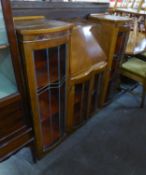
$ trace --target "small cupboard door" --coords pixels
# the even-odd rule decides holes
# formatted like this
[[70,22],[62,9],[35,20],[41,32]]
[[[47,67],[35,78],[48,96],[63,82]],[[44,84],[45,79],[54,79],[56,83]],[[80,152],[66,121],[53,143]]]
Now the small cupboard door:
[[67,77],[66,72],[67,48],[67,43],[63,43],[59,44],[59,42],[52,47],[45,48],[47,41],[43,42],[45,43],[41,42],[41,47],[37,44],[26,43],[29,45],[24,45],[22,46],[24,50],[25,55],[24,59],[24,63],[26,66],[26,71],[27,75],[29,92],[31,100],[31,104],[33,117],[36,142],[37,155],[39,159],[48,151],[56,145],[61,141],[65,134],[65,117],[66,109],[65,105],[66,101],[66,81]]
[[55,47],[47,48],[46,48],[39,50],[35,49],[33,52],[34,72],[35,81],[36,87],[35,91],[36,91],[39,115],[39,123],[41,130],[40,129],[41,135],[41,140],[44,152],[59,142],[59,140],[63,137],[64,133],[64,129],[65,109],[65,82],[66,76],[65,72],[66,66],[66,46],[67,45],[63,44]]

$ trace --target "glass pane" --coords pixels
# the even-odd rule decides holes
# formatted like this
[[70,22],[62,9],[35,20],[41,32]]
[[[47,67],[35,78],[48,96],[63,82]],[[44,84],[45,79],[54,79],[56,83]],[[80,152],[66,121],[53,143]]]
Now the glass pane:
[[99,107],[99,100],[101,99],[99,99],[101,91],[103,90],[101,90],[102,84],[103,75],[104,74],[100,73],[96,75],[95,76],[93,89],[91,94],[91,98],[90,111],[90,116],[92,116],[96,111]]
[[55,87],[50,87],[50,88],[43,91],[38,95],[38,97],[40,108],[40,118],[41,122],[42,134],[44,148],[48,149],[47,148],[52,145],[59,140],[62,135],[64,128],[63,128],[64,126],[62,122],[64,122],[64,116],[65,98],[62,98],[62,95],[60,94],[64,93],[64,84],[63,86]]
[[[52,117],[50,116],[52,116],[59,112],[58,99],[58,93],[59,92],[55,91],[56,93],[57,94],[52,94],[52,90],[54,93],[54,90],[50,89],[48,89],[46,90],[39,95],[40,112],[41,116],[41,120],[42,122],[46,120],[49,120],[47,119]],[[58,89],[54,89],[56,90]]]
[[0,49],[0,99],[1,99],[8,96],[13,94],[17,92],[17,88],[15,78],[12,64],[11,59],[10,52],[8,48],[4,48],[6,49]]
[[74,106],[74,125],[75,127],[81,123],[80,118],[81,104],[81,100],[82,88],[82,84],[77,84],[75,87],[75,95],[74,99],[75,97]]
[[40,89],[45,87],[49,85],[47,84],[57,84],[65,75],[65,68],[66,56],[65,49],[66,51],[66,47],[65,45],[61,45],[56,47],[39,50],[35,50],[34,53],[35,72],[36,76],[37,88]]
[[74,127],[76,127],[83,123],[87,118],[88,101],[89,87],[89,81],[87,81],[82,84],[77,84],[75,87],[75,94],[74,109]]
[[34,55],[35,71],[36,75],[37,87],[40,88],[46,85],[47,84],[49,80],[49,76],[48,72],[49,66],[48,66],[49,64],[47,62],[47,49],[43,49],[45,50],[38,50],[34,51]]
[[3,15],[1,3],[1,0],[0,3],[0,99],[4,98],[8,96],[17,92],[16,82],[15,80],[13,68],[12,64],[11,59],[10,51],[8,47],[8,43],[6,31]]
[[67,48],[65,47],[68,47],[64,44],[65,45],[61,45],[59,49],[60,57],[60,77],[61,79],[65,76],[66,72],[65,73],[66,69],[66,61],[67,57],[66,56],[66,52]]
[[6,31],[5,25],[3,17],[2,7],[1,4],[1,0],[0,2],[0,45],[7,44],[8,43]]

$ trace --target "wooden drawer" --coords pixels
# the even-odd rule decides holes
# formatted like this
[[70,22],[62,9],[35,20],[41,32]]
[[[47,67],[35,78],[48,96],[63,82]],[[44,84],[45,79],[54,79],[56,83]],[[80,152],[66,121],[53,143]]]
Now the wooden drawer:
[[4,101],[0,101],[0,112],[1,116],[0,114],[0,119],[2,119],[6,117],[6,116],[10,116],[10,114],[14,113],[14,112],[22,110],[23,108],[22,100],[20,95],[16,95],[18,96],[12,97],[9,99]]
[[0,140],[7,137],[11,134],[13,134],[13,132],[15,132],[21,128],[25,125],[25,120],[24,122],[25,115],[22,103],[20,100],[22,99],[17,99],[19,100],[13,101],[12,102],[8,104],[3,106],[4,107],[0,107],[0,122],[1,120],[0,125]]
[[32,134],[32,129],[28,128],[25,126],[23,127],[18,131],[20,132],[17,132],[7,138],[2,140],[1,142],[0,140],[0,161],[1,161],[17,151],[26,145],[32,142],[33,141]]

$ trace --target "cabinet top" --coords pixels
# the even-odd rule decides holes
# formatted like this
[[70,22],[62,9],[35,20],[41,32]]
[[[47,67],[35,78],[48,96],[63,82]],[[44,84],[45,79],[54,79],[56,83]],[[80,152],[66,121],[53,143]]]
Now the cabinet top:
[[100,14],[90,14],[89,18],[91,19],[95,19],[95,20],[108,22],[117,23],[123,23],[131,21],[131,19],[127,17],[116,16],[112,15]]
[[50,20],[43,18],[45,19],[41,18],[43,19],[26,20],[21,20],[15,21],[15,26],[18,33],[24,35],[32,35],[47,34],[60,32],[70,30],[73,26],[73,24],[71,23],[69,23],[61,21],[54,20]]

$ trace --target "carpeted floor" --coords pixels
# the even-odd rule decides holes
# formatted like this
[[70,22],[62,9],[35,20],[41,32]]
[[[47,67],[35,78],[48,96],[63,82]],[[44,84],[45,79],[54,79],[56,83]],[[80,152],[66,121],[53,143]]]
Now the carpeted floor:
[[35,175],[102,175],[146,175],[146,104],[144,109],[139,109],[140,99],[136,96],[140,91],[139,87],[134,93],[134,96],[128,93],[118,99],[103,109],[99,112],[90,120],[82,127],[70,136],[55,149],[49,153],[46,157],[34,164],[31,159],[30,152],[26,153],[23,149],[22,151],[1,164],[0,165],[0,175]]
[[56,152],[56,158],[52,161],[48,161],[48,164],[44,170],[39,174],[44,175],[146,175],[146,108],[140,109],[138,106],[140,102],[136,97],[128,93],[104,109],[100,112],[93,118],[82,128],[78,130],[75,134],[70,137],[68,141],[61,146],[63,149],[59,151],[62,153],[57,156]]

